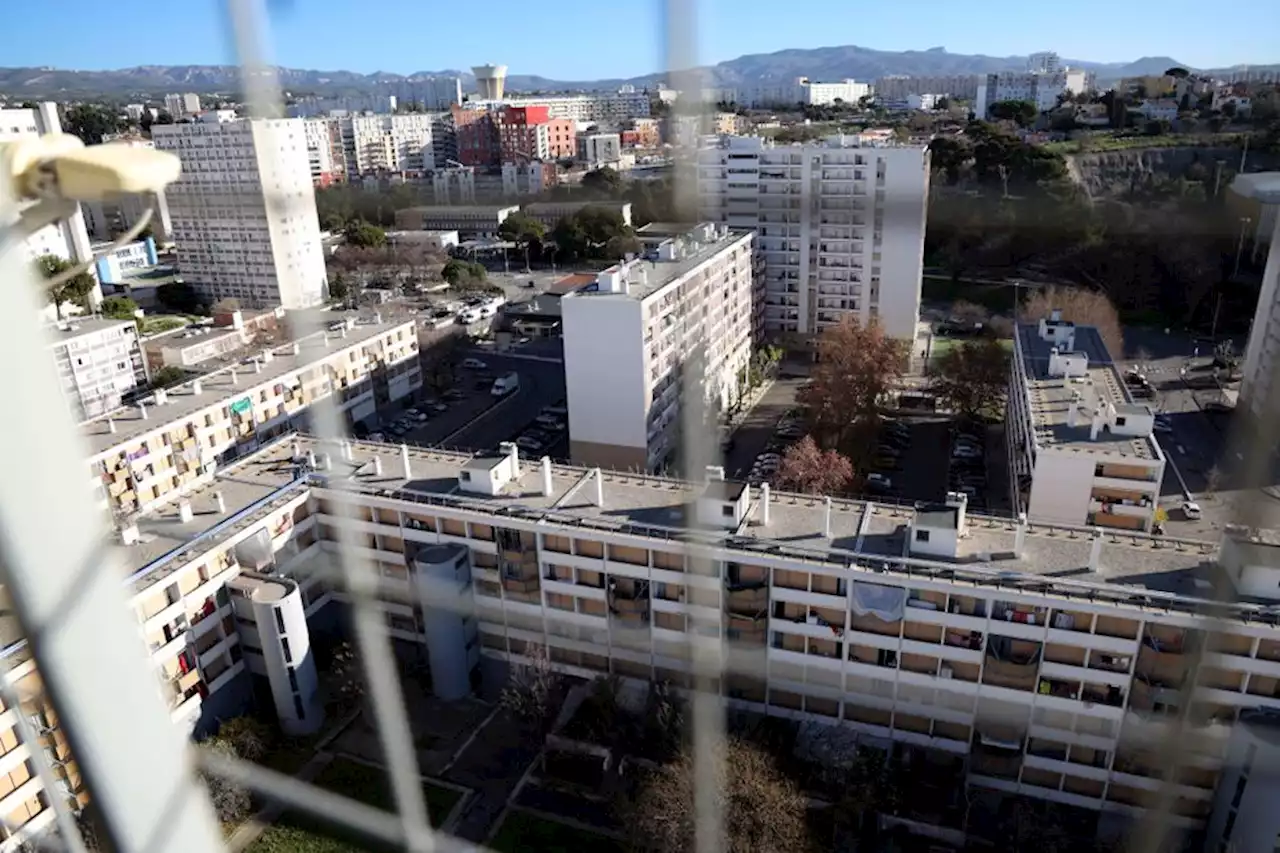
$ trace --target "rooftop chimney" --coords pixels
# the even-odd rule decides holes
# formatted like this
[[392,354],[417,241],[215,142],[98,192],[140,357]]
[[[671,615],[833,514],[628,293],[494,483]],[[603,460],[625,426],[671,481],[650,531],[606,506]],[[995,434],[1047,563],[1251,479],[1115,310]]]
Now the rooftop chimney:
[[238,375],[236,370],[233,366],[230,371],[230,376],[232,386],[238,385]]
[[412,478],[410,459],[410,453],[407,444],[401,444],[401,458],[404,478],[408,480]]
[[120,535],[122,544],[127,546],[137,544],[140,540],[140,532],[136,522],[131,521],[124,524],[120,527]]
[[202,393],[203,389],[202,382],[199,380],[195,380],[192,384],[192,394],[198,395]]
[[314,450],[309,449],[306,454],[307,464],[310,470],[317,470],[317,458]]
[[720,481],[725,481],[725,470],[723,466],[714,466],[708,465],[706,468],[706,478],[707,482]]
[[373,470],[374,476],[381,477],[383,472],[382,469],[382,461],[380,455],[375,455],[373,459]]
[[293,356],[299,356],[301,352],[301,348],[300,343],[295,341],[291,347],[291,351]]
[[553,493],[552,463],[549,456],[542,456],[541,461],[542,491],[543,496],[549,496]]
[[1093,538],[1089,560],[1089,567],[1090,571],[1096,572],[1100,571],[1100,560],[1103,543],[1103,534],[1101,530],[1095,527],[1093,530]]
[[192,506],[189,500],[181,500],[178,507],[180,521],[184,524],[190,523],[194,519],[194,514]]
[[265,349],[262,353],[262,357],[261,359],[264,364],[269,363],[274,359],[274,352],[270,349]]
[[166,390],[161,388],[156,390],[154,393],[154,403],[157,405],[163,405],[168,402]]
[[1022,557],[1024,553],[1025,542],[1028,526],[1027,516],[1025,512],[1020,512],[1018,516],[1015,538],[1014,552],[1017,557]]
[[301,445],[299,441],[295,439],[292,443],[291,448],[291,458],[296,459],[301,456]]
[[107,418],[106,423],[108,432],[114,435],[117,431],[117,426],[113,418]]
[[761,522],[763,526],[769,526],[770,517],[770,485],[765,481],[760,488],[760,502],[762,510],[761,517]]
[[830,497],[825,497],[824,529],[824,537],[829,539],[832,535],[832,501]]
[[254,360],[254,372],[259,375],[262,371],[262,362],[258,360]]
[[138,408],[141,419],[145,420],[149,418],[148,412],[144,403],[139,403]]
[[223,492],[219,491],[214,493],[214,497],[216,504],[218,514],[226,514],[226,504]]
[[596,498],[595,502],[597,507],[604,508],[603,478],[601,468],[596,468],[594,471]]

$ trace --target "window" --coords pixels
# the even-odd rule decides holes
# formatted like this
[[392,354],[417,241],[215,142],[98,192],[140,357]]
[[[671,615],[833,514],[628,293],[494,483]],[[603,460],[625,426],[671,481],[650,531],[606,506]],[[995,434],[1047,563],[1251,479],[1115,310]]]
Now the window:
[[915,530],[915,541],[929,543],[930,535],[930,531],[926,530]]
[[292,660],[290,646],[287,638],[281,638],[281,647],[284,660],[286,664],[291,664]]
[[300,696],[295,695],[293,698],[296,715],[299,721],[305,720],[305,712],[303,707],[302,700]]
[[471,478],[470,472],[464,470],[460,472],[459,476],[461,481],[466,482],[470,482]]
[[288,676],[291,688],[294,693],[298,693],[299,689],[296,673],[296,670],[292,668],[288,670]]
[[733,517],[735,510],[735,506],[731,504],[726,504],[722,506],[722,515],[725,517]]
[[275,608],[274,612],[277,628],[280,632],[284,632],[286,630],[281,608]]
[[1118,416],[1116,419],[1116,426],[1124,426],[1126,422],[1126,417],[1122,416]]

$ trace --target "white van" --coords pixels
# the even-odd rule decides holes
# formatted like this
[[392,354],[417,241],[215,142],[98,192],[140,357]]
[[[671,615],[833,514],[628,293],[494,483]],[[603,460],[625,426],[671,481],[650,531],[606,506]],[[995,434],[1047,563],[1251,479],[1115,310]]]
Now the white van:
[[513,392],[519,388],[519,377],[517,372],[510,372],[496,379],[491,390],[491,394],[496,397],[501,397]]

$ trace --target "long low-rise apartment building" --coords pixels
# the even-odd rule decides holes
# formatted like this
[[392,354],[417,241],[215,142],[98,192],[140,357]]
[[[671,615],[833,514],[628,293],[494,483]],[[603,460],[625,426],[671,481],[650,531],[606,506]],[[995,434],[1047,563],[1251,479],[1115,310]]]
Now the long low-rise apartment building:
[[[313,676],[300,656],[315,633],[336,631],[344,599],[334,575],[340,556],[376,572],[389,634],[429,656],[435,692],[456,697],[481,655],[518,662],[543,648],[558,671],[589,677],[605,673],[691,688],[695,646],[717,655],[725,672],[715,685],[728,705],[803,721],[843,726],[871,739],[952,758],[971,787],[1092,809],[1113,829],[1143,815],[1163,789],[1161,751],[1176,736],[1182,765],[1172,785],[1171,825],[1203,826],[1241,714],[1280,707],[1280,621],[1275,612],[1280,546],[1236,531],[1219,544],[969,514],[962,494],[915,508],[783,493],[709,477],[698,483],[521,460],[514,445],[483,455],[286,436],[214,474],[201,488],[124,523],[118,548],[133,605],[175,721],[202,731],[248,708],[254,695],[269,696],[286,730],[305,732],[318,725]],[[1215,606],[1211,622],[1197,593],[1215,583],[1255,602]],[[10,632],[5,656],[23,661],[25,644]]]
[[1122,528],[1149,531],[1153,525],[1165,467],[1165,456],[1154,435],[1154,409],[1133,399],[1096,328],[1064,321],[1057,311],[1037,322],[1016,325],[1007,414],[1010,479],[1015,508],[1037,521]]
[[278,435],[301,428],[313,403],[337,393],[340,410],[349,424],[371,420],[380,408],[411,395],[421,387],[417,332],[413,321],[390,323],[335,314],[329,328],[279,347],[267,347],[246,362],[211,372],[184,384],[159,391],[139,404],[115,410],[83,424],[92,485],[105,508],[118,515],[142,511],[206,482],[223,465],[254,450]]

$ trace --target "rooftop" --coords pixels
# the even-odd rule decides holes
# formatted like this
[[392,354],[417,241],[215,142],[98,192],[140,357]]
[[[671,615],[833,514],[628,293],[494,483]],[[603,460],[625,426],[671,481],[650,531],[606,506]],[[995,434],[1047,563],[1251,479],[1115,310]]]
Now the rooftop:
[[[1153,415],[1151,408],[1134,402],[1109,354],[1101,336],[1095,327],[1060,323],[1063,328],[1070,331],[1071,347],[1061,347],[1041,337],[1037,323],[1018,323],[1015,336],[1025,370],[1030,412],[1037,445],[1042,448],[1059,447],[1085,453],[1153,461],[1163,457],[1153,435],[1125,435],[1109,429],[1092,430],[1093,408],[1112,406],[1118,415]],[[1083,367],[1069,376],[1051,373],[1050,363],[1059,356],[1074,360]]]
[[407,208],[397,211],[397,221],[401,214],[419,214],[424,217],[437,216],[443,217],[472,216],[498,216],[501,212],[518,210],[519,206],[515,204],[494,204],[490,205],[426,205]]
[[[460,492],[457,474],[473,457],[463,453],[431,449],[409,449],[410,476],[404,477],[401,446],[354,441],[351,461],[344,461],[337,448],[307,437],[284,439],[219,472],[212,485],[190,497],[196,518],[182,525],[175,507],[142,517],[138,526],[146,542],[125,549],[139,589],[180,563],[172,552],[199,537],[202,544],[232,535],[295,497],[307,484],[294,460],[293,443],[330,460],[331,468],[309,475],[313,486],[336,486],[425,504],[454,506],[518,518],[674,540],[702,540],[732,549],[842,566],[871,580],[884,574],[926,576],[960,583],[1016,589],[1192,613],[1202,612],[1197,582],[1216,576],[1217,543],[1057,525],[1028,523],[1021,554],[1015,553],[1018,524],[1008,518],[969,514],[955,559],[906,557],[914,507],[833,499],[828,536],[825,501],[822,497],[775,492],[770,496],[769,523],[764,526],[760,492],[752,488],[745,521],[733,531],[693,531],[685,526],[693,504],[708,484],[617,472],[602,472],[602,504],[597,505],[595,471],[569,466],[552,466],[550,494],[544,494],[540,468],[535,460],[521,460],[519,476],[494,496]],[[1242,618],[1275,621],[1266,607],[1234,604],[1231,611]],[[228,512],[216,514],[215,491],[222,491]],[[1100,554],[1091,567],[1093,536],[1101,536]],[[373,458],[381,458],[381,474],[374,474]]]
[[77,318],[47,327],[52,346],[57,346],[81,337],[95,335],[112,328],[135,325],[133,320],[125,320],[95,317]]
[[[393,322],[366,322],[356,324],[345,331],[322,331],[300,338],[292,344],[272,350],[272,359],[264,363],[259,359],[244,359],[245,363],[211,372],[189,382],[167,389],[165,403],[157,405],[145,402],[146,414],[141,408],[130,406],[121,408],[82,424],[82,431],[89,446],[91,458],[146,434],[170,429],[203,409],[235,397],[247,396],[255,389],[272,384],[281,378],[344,350],[359,347],[405,323]],[[299,346],[298,354],[294,354],[293,345]],[[342,315],[333,315],[336,321]]]
[[704,224],[688,230],[682,236],[666,240],[658,246],[647,249],[644,255],[631,261],[618,264],[602,272],[596,277],[594,286],[588,285],[566,295],[566,298],[589,297],[621,297],[641,300],[650,297],[668,285],[679,280],[742,240],[750,238],[750,232],[729,230],[724,225]]

